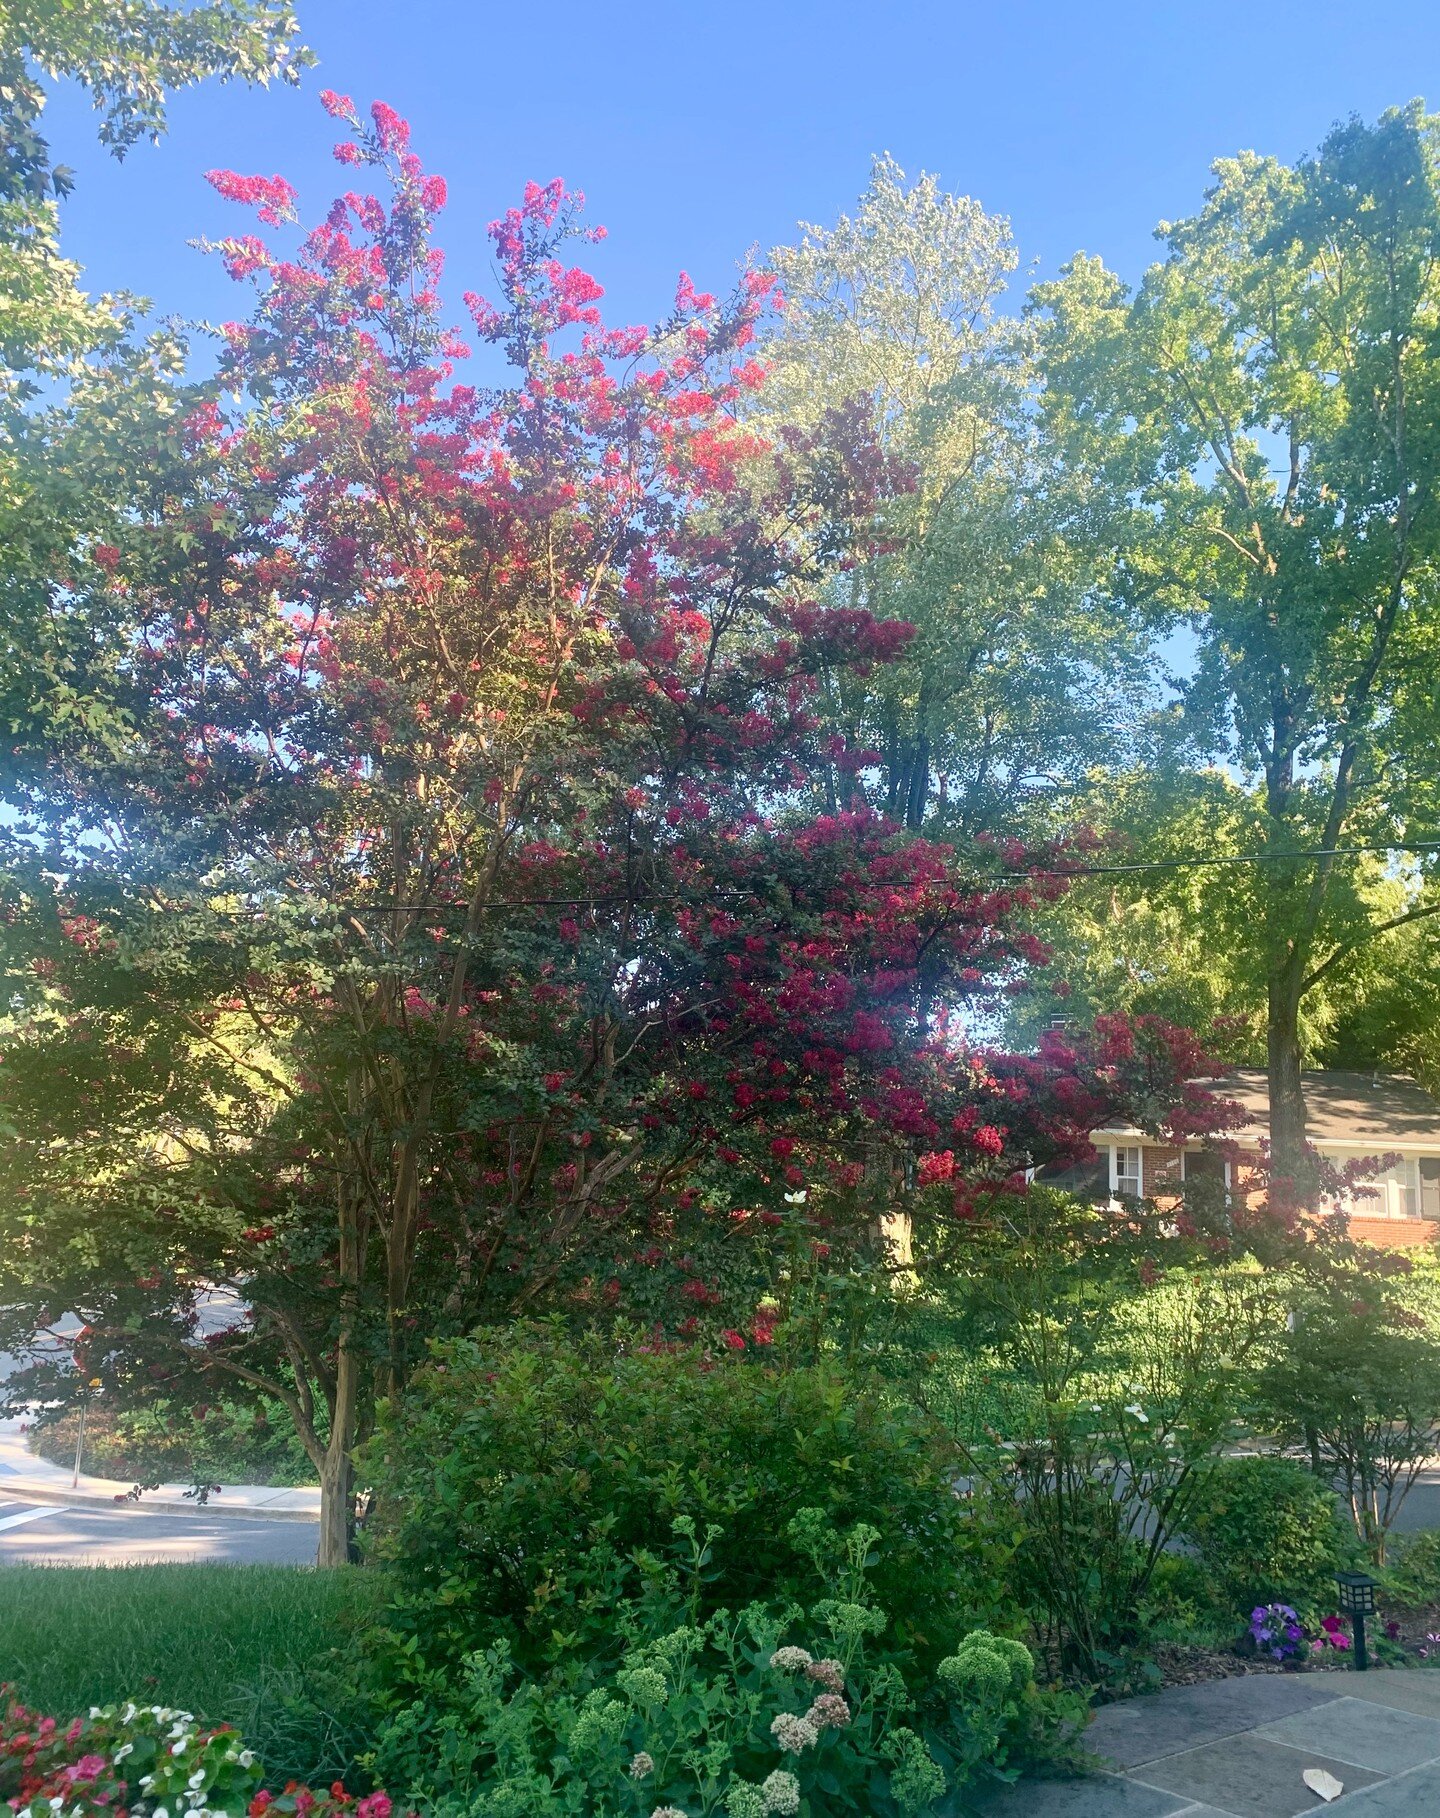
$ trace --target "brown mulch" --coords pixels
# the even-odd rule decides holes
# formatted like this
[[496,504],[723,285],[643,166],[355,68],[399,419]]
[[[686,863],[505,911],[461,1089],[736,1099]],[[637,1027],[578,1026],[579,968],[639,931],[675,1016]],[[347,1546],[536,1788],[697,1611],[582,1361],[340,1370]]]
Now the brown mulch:
[[1269,1658],[1243,1651],[1238,1647],[1228,1649],[1162,1644],[1155,1650],[1155,1663],[1161,1672],[1163,1686],[1193,1685],[1224,1678],[1262,1674],[1278,1674],[1290,1671],[1323,1672],[1350,1666],[1350,1654],[1328,1649],[1301,1668],[1290,1668]]
[[[1161,1644],[1153,1656],[1164,1686],[1197,1684],[1221,1678],[1292,1671],[1319,1672],[1351,1670],[1353,1663],[1353,1651],[1328,1649],[1313,1657],[1301,1668],[1288,1667],[1250,1651],[1242,1641],[1231,1648]],[[1383,1610],[1366,1624],[1371,1665],[1407,1665],[1422,1667],[1440,1664],[1440,1604],[1416,1610]],[[1402,1647],[1406,1658],[1381,1657],[1390,1652],[1378,1643]]]

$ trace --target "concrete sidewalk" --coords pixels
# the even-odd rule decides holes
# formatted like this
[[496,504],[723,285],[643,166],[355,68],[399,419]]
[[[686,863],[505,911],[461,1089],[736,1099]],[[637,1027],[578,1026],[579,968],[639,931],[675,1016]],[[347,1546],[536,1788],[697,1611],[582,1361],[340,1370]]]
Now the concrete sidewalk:
[[[1420,1668],[1239,1676],[1102,1707],[1085,1737],[1100,1770],[1087,1779],[1048,1782],[1026,1781],[960,1806],[975,1818],[1294,1818],[1309,1812],[1335,1813],[1340,1818],[1435,1818],[1440,1812],[1440,1672]],[[1328,1804],[1306,1786],[1302,1774],[1309,1768],[1325,1769],[1343,1784],[1343,1795]]]
[[[122,1504],[134,1485],[82,1473],[72,1489],[72,1472],[39,1457],[28,1450],[20,1419],[0,1420],[0,1493],[7,1498],[69,1507],[114,1509]],[[316,1522],[319,1516],[320,1494],[319,1486],[295,1488],[243,1485],[226,1485],[202,1506],[206,1517],[233,1515],[255,1520]],[[185,1494],[190,1485],[175,1482],[144,1493],[131,1507],[138,1512],[195,1512],[201,1505]]]

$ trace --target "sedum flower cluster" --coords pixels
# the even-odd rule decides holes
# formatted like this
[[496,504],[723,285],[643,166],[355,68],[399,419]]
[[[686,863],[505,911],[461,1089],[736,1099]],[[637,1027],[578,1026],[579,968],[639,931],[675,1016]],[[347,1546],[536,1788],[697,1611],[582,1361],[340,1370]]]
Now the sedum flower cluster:
[[[1046,1741],[1079,1722],[1034,1685],[1034,1660],[1020,1643],[981,1631],[965,1636],[932,1673],[883,1640],[888,1618],[871,1597],[869,1562],[881,1535],[865,1523],[837,1533],[816,1513],[796,1518],[830,1596],[810,1606],[753,1604],[738,1612],[717,1610],[657,1634],[637,1614],[626,1631],[628,1649],[604,1682],[581,1691],[559,1678],[543,1684],[521,1672],[504,1643],[467,1657],[453,1705],[438,1721],[423,1699],[394,1715],[377,1738],[373,1767],[386,1784],[405,1787],[422,1812],[627,1811],[644,1818],[799,1818],[800,1813],[844,1809],[882,1818],[922,1818],[949,1794],[986,1777],[1008,1777]],[[680,1517],[674,1524],[698,1572],[713,1537]],[[788,1639],[804,1632],[809,1648]]]

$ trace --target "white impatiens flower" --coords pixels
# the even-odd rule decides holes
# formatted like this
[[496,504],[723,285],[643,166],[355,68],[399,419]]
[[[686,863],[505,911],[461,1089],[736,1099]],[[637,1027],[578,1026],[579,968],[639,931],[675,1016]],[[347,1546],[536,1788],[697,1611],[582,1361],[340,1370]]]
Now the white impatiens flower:
[[187,1784],[192,1789],[202,1787],[207,1777],[207,1770],[202,1766],[195,1771],[189,1778]]
[[116,1750],[112,1758],[113,1763],[117,1765],[133,1752],[133,1743],[127,1742]]
[[803,1188],[797,1191],[784,1193],[784,1198],[787,1204],[794,1205],[804,1204],[808,1196],[807,1190]]
[[254,1752],[248,1748],[241,1750],[237,1758],[239,1765],[247,1769],[253,1765],[256,1758]]

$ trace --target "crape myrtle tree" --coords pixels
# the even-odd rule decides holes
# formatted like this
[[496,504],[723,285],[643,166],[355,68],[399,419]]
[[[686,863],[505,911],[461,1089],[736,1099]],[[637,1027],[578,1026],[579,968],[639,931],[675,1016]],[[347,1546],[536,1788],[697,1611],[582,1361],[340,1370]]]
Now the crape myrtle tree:
[[[69,1309],[87,1322],[76,1355],[114,1397],[252,1390],[286,1405],[322,1480],[321,1561],[346,1558],[354,1446],[432,1335],[526,1313],[634,1322],[663,1342],[691,1336],[742,1351],[769,1341],[784,1273],[884,1256],[877,1225],[908,1178],[937,1216],[953,1215],[964,1176],[1007,1177],[1032,1157],[1073,1147],[1122,1103],[1154,1122],[1205,1118],[1185,1043],[1158,1025],[1026,1059],[966,1046],[963,1019],[994,1005],[1043,952],[1024,926],[1026,906],[1063,883],[1020,854],[959,856],[862,807],[817,815],[814,775],[842,747],[816,714],[818,678],[893,659],[909,627],[814,601],[817,584],[862,550],[877,498],[902,481],[867,435],[758,439],[739,409],[764,376],[751,351],[770,280],[751,272],[725,304],[682,283],[657,329],[605,328],[595,281],[567,259],[583,228],[578,196],[536,185],[492,227],[500,295],[466,298],[480,344],[512,377],[492,389],[456,382],[466,344],[442,324],[431,222],[445,200],[391,109],[325,96],[349,131],[336,156],[370,176],[287,253],[248,233],[217,250],[259,293],[249,320],[227,327],[223,388],[186,420],[184,480],[72,563],[57,608],[106,628],[127,737],[52,727],[47,771],[14,774],[5,890],[10,1018],[0,1081],[5,1123],[0,1343],[13,1350]],[[283,234],[296,214],[284,179],[213,173],[214,186]],[[39,1358],[9,1398],[62,1393],[78,1379]],[[215,1286],[234,1289],[245,1317],[207,1332],[200,1304]]]
[[1251,153],[1219,161],[1202,211],[1159,230],[1169,250],[1132,295],[1097,259],[1082,257],[1033,296],[1043,320],[1046,420],[1072,460],[1095,476],[1095,532],[1114,553],[1111,591],[1136,607],[1194,627],[1199,655],[1179,708],[1192,755],[1229,763],[1259,795],[1258,831],[1273,861],[1256,870],[1249,939],[1263,983],[1272,1132],[1278,1172],[1307,1176],[1301,1034],[1303,1001],[1375,935],[1434,913],[1436,899],[1422,893],[1386,915],[1343,881],[1344,858],[1290,861],[1290,853],[1434,838],[1440,689],[1440,375],[1435,328],[1440,295],[1440,172],[1436,122],[1415,103],[1370,125],[1345,123],[1294,168]]

